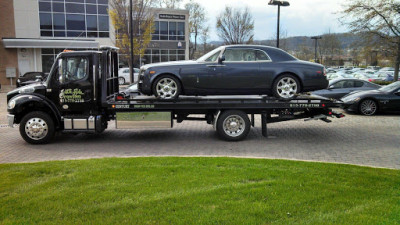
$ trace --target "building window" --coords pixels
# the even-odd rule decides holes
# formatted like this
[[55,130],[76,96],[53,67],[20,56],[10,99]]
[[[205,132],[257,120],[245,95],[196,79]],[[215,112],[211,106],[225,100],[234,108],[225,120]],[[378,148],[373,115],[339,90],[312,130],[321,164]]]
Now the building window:
[[38,0],[39,4],[40,31],[42,37],[87,37],[98,38],[109,37],[109,29],[108,0]]
[[185,40],[185,23],[183,22],[179,22],[155,21],[155,27],[154,32],[152,35],[152,40]]
[[161,49],[163,50],[155,49],[147,49],[145,52],[144,56],[141,60],[143,64],[147,64],[161,62],[176,61],[185,60],[185,50],[169,49]]
[[45,73],[49,73],[52,66],[54,62],[57,55],[58,54],[64,50],[62,49],[42,49],[41,55],[42,57],[42,71]]

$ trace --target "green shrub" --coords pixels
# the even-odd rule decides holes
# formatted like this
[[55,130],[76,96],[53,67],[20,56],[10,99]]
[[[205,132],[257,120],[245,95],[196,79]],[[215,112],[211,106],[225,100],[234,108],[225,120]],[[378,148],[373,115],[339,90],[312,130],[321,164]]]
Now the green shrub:
[[373,81],[371,82],[379,85],[388,85],[394,82],[392,81]]

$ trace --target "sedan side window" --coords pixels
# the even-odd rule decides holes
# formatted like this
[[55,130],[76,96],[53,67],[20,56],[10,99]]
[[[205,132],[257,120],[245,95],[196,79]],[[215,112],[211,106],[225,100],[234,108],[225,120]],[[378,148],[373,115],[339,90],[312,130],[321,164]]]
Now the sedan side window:
[[214,54],[205,60],[207,62],[215,62],[220,54],[221,51],[218,51],[218,52]]
[[262,51],[258,50],[256,50],[256,60],[259,61],[266,61],[270,60],[270,59],[266,53]]
[[226,49],[225,54],[224,52],[226,62],[241,62],[245,61],[247,62],[252,61],[256,61],[256,54],[254,50],[252,49]]
[[364,86],[364,83],[360,81],[355,81],[354,83],[354,87],[360,87]]

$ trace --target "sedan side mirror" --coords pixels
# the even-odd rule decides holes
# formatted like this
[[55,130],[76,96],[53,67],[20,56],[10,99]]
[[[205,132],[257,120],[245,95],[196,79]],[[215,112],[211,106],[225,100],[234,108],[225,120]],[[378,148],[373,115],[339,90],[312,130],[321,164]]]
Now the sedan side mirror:
[[399,90],[393,94],[396,94],[394,95],[400,96],[400,90]]
[[335,86],[333,85],[331,85],[327,88],[330,89],[334,89]]
[[221,64],[222,64],[223,61],[225,61],[225,55],[221,55],[223,56],[219,56],[218,59],[218,63]]

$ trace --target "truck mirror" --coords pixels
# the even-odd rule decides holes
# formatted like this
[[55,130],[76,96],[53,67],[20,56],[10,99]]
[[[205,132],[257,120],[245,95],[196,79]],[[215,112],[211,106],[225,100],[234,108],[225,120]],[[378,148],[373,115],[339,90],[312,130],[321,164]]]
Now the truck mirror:
[[63,83],[63,64],[62,66],[63,62],[61,57],[59,60],[58,58],[58,80],[57,78],[55,79],[61,83]]

